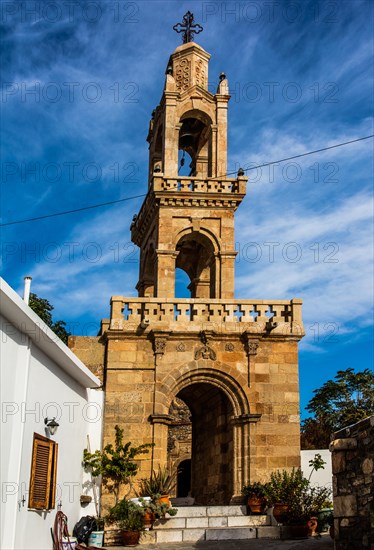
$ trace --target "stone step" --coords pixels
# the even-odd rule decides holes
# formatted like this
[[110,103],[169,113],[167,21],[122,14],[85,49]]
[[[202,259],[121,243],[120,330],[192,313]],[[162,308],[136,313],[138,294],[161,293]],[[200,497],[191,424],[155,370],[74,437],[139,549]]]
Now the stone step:
[[232,540],[267,539],[280,539],[280,527],[260,526],[258,527],[244,527],[222,528],[199,528],[177,529],[165,529],[148,531],[143,533],[139,544],[171,543],[172,542],[193,542],[213,540]]
[[270,525],[270,517],[265,515],[257,516],[217,516],[185,517],[179,517],[179,509],[178,511],[178,515],[170,518],[156,520],[153,527],[154,530],[169,529],[207,528],[236,527],[248,527],[265,526]]
[[217,516],[240,516],[247,515],[247,509],[245,505],[229,505],[225,506],[184,506],[178,507],[178,517],[203,517],[210,516],[208,517]]

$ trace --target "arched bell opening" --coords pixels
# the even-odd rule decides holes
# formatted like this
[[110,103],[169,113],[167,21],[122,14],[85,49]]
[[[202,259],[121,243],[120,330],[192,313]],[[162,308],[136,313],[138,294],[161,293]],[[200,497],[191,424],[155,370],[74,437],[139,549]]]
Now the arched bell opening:
[[216,298],[216,265],[213,242],[203,234],[195,231],[183,236],[177,244],[176,249],[179,252],[176,260],[176,267],[186,272],[190,280],[188,288],[191,293],[191,298]]
[[209,383],[193,383],[183,388],[176,397],[183,402],[192,413],[191,471],[191,485],[190,494],[195,499],[195,503],[205,505],[214,504],[221,505],[228,504],[233,494],[234,462],[234,435],[233,426],[230,419],[233,414],[232,405],[227,395],[218,387]]
[[196,176],[204,178],[212,175],[212,154],[211,139],[212,135],[211,128],[212,121],[205,113],[198,111],[192,111],[184,114],[180,121],[181,125],[179,130],[178,149],[187,153],[191,158],[189,176]]

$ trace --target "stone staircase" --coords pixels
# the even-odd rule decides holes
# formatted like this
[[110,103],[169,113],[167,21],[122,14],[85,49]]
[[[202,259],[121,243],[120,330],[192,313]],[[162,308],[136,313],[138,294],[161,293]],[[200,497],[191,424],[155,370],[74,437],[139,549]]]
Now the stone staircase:
[[140,544],[145,544],[175,542],[194,542],[208,540],[230,540],[263,538],[274,539],[280,539],[280,527],[271,525],[271,516],[263,515],[247,515],[246,506],[232,505],[228,506],[190,506],[178,507],[178,512],[176,516],[156,521],[152,530],[144,532],[141,537]]

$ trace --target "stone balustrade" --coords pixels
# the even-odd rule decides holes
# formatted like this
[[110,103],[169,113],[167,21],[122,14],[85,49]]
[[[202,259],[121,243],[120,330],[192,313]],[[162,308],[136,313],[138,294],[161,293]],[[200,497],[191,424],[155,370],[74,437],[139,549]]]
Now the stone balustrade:
[[152,182],[152,187],[155,192],[161,191],[165,191],[189,193],[193,192],[198,193],[222,193],[245,194],[247,177],[230,178],[202,179],[198,177],[178,177],[174,178],[154,175]]
[[202,328],[214,330],[223,324],[228,328],[245,331],[262,332],[266,331],[275,334],[294,334],[300,336],[304,334],[301,311],[302,300],[296,299],[287,301],[281,300],[232,300],[210,299],[147,298],[130,298],[114,295],[111,299],[111,316],[109,330],[123,330],[134,329],[142,325],[143,329],[165,324],[175,328],[195,329],[197,324]]

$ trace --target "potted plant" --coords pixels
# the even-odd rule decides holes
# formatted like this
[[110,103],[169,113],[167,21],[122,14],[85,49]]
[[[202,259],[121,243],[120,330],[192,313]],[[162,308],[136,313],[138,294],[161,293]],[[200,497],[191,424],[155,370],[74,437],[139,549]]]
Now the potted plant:
[[177,509],[172,507],[168,504],[159,500],[160,495],[156,494],[152,499],[140,497],[138,500],[143,509],[143,521],[145,529],[152,529],[155,520],[165,518],[167,514],[174,517],[177,513]]
[[[128,495],[131,490],[132,479],[138,473],[138,465],[135,461],[138,455],[148,452],[153,444],[144,444],[137,447],[132,447],[130,442],[125,443],[123,436],[124,430],[117,425],[115,427],[115,437],[114,446],[111,442],[105,446],[102,451],[97,450],[93,453],[84,448],[83,461],[83,466],[86,471],[90,471],[94,479],[101,476],[103,485],[109,493],[114,495],[114,507],[122,501],[119,500],[121,491],[125,485],[129,485]],[[115,511],[114,514],[108,513],[105,529],[105,543],[108,545],[115,544],[119,541],[121,536],[116,522],[122,519],[120,515],[114,519]]]
[[266,489],[266,485],[259,482],[253,482],[255,483],[243,485],[242,492],[247,498],[247,505],[250,510],[251,514],[263,514],[265,511],[267,506]]
[[120,509],[122,516],[119,521],[118,524],[121,530],[123,546],[136,546],[139,542],[141,532],[144,530],[144,524],[143,520],[144,510],[142,506],[129,501],[125,498],[121,503]]
[[162,502],[166,503],[170,508],[171,506],[169,497],[176,485],[177,477],[177,472],[170,473],[165,466],[164,469],[159,465],[157,473],[154,469],[151,474],[150,478],[144,478],[140,480],[137,493],[143,497],[150,496],[153,500],[157,494],[161,503]]
[[286,521],[288,512],[295,499],[295,496],[301,494],[303,490],[309,486],[309,482],[303,475],[300,468],[293,468],[291,472],[284,470],[279,470],[271,473],[270,480],[266,485],[265,490],[265,494],[269,505],[273,506],[273,515],[278,523],[283,523]]
[[310,487],[309,484],[299,492],[295,493],[292,501],[289,505],[289,509],[284,523],[289,527],[289,536],[292,538],[303,538],[311,534],[310,529],[313,525],[314,529],[317,525],[317,515],[330,493],[330,489],[326,487],[318,487],[320,486]]
[[318,523],[317,527],[317,531],[320,533],[329,531],[329,528],[331,524],[330,521],[333,516],[333,504],[331,500],[327,499],[323,504],[317,515]]

